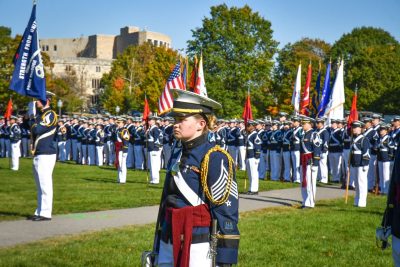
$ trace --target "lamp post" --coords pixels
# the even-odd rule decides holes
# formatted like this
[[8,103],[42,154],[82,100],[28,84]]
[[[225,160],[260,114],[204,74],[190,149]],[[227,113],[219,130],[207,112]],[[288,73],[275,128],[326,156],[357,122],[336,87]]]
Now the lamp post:
[[61,116],[61,110],[63,103],[61,99],[59,99],[57,103],[57,107],[59,108],[59,116]]
[[117,105],[115,109],[116,111],[117,116],[120,110],[120,107],[118,106]]

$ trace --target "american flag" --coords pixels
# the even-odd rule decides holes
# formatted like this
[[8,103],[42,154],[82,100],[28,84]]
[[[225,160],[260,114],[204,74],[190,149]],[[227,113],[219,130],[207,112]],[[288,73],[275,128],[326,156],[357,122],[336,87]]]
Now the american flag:
[[170,89],[172,88],[185,90],[184,83],[182,79],[181,72],[180,62],[178,61],[173,70],[167,81],[163,91],[158,101],[158,106],[159,114],[162,114],[166,112],[172,108],[173,104],[173,97],[171,94]]

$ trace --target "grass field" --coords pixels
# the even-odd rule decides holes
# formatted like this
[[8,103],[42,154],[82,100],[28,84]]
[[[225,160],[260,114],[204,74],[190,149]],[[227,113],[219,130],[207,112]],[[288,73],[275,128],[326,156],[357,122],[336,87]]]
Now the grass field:
[[[317,202],[317,208],[304,210],[292,207],[274,208],[241,214],[240,223],[241,238],[239,256],[239,266],[352,266],[366,266],[383,267],[392,266],[390,250],[382,251],[376,247],[374,234],[376,226],[380,223],[385,203],[385,198],[369,195],[368,207],[363,209],[344,204],[342,200]],[[150,249],[152,243],[153,225],[149,225],[141,227],[131,227],[52,239],[6,249],[0,249],[0,266],[140,266],[140,255],[142,251]]]
[[[67,163],[57,163],[53,175],[54,195],[53,214],[62,214],[78,212],[104,210],[135,207],[158,204],[160,199],[162,185],[165,175],[165,170],[161,174],[161,185],[149,185],[147,182],[147,173],[143,171],[128,170],[127,184],[121,185],[117,183],[117,173],[115,169],[107,166],[103,167],[78,165],[72,162]],[[0,220],[8,220],[19,219],[33,214],[36,207],[36,188],[32,172],[32,159],[28,159],[24,158],[20,159],[20,171],[11,171],[9,168],[9,163],[8,159],[1,158],[0,163]],[[298,186],[290,183],[286,183],[266,181],[260,181],[260,191],[271,190]],[[245,172],[239,171],[237,176],[240,192],[244,191]]]

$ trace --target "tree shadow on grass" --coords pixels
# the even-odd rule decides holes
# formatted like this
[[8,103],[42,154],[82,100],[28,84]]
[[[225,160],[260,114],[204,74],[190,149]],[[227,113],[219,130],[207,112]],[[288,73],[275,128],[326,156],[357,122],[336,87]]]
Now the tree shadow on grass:
[[32,215],[28,213],[13,212],[5,211],[0,211],[0,217],[0,221],[2,221],[1,219],[3,216],[14,217],[19,217],[24,218],[22,217],[26,218]]
[[[95,182],[108,183],[114,184],[123,185],[123,184],[118,183],[117,179],[103,178],[83,178],[81,179],[87,181],[91,182]],[[127,180],[126,183],[129,184],[149,184],[145,181],[135,181]],[[154,188],[159,188],[157,187],[152,185],[149,187]]]
[[[272,203],[290,207],[295,206],[292,204],[287,202],[281,201],[272,200],[264,198],[252,197],[248,197],[241,195],[240,198],[242,199],[246,199],[254,201],[258,201]],[[277,199],[279,199],[278,197]]]

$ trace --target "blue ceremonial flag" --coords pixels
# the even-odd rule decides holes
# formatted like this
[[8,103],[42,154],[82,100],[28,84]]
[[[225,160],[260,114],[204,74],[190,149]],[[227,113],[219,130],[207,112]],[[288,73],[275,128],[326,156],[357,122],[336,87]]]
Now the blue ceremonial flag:
[[322,96],[319,104],[318,109],[317,117],[323,117],[325,113],[325,110],[330,100],[331,91],[330,80],[330,74],[331,64],[330,61],[327,67],[324,83],[323,91],[322,92]]
[[34,3],[30,19],[24,33],[16,53],[13,61],[15,68],[13,72],[9,88],[21,95],[37,98],[43,101],[46,101],[46,85],[44,69],[39,47],[39,42],[37,34],[36,11],[36,3]]
[[320,100],[320,88],[321,74],[321,70],[319,69],[317,78],[316,82],[316,86],[314,87],[314,91],[312,99],[312,104],[313,116],[316,116],[317,113]]

